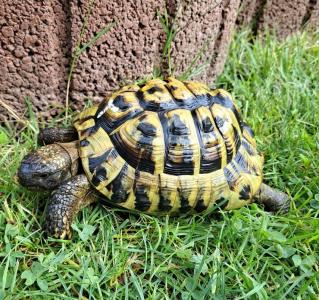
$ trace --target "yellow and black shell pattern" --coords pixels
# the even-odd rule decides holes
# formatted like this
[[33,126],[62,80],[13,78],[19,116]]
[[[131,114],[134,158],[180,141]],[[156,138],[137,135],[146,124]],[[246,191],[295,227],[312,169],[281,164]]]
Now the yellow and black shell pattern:
[[98,105],[85,110],[77,116],[74,123],[79,135],[79,151],[85,173],[93,186],[106,197],[106,201],[117,206],[152,214],[172,214],[202,212],[217,204],[226,210],[238,208],[252,201],[252,197],[258,190],[262,181],[262,173],[263,159],[257,150],[252,130],[242,120],[240,114],[229,93],[220,89],[211,90],[205,84],[189,81],[182,82],[169,76],[166,80],[155,79],[139,85],[135,84],[126,86],[113,94],[110,98]]

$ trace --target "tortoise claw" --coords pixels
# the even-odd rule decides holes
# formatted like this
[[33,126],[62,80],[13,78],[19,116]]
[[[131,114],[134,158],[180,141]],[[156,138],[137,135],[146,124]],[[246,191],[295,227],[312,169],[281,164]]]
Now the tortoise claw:
[[61,218],[56,215],[55,216],[56,218],[54,219],[49,215],[46,220],[44,228],[44,230],[47,236],[49,236],[53,237],[57,239],[71,239],[72,235],[72,233],[70,225],[68,221],[68,218],[65,216]]

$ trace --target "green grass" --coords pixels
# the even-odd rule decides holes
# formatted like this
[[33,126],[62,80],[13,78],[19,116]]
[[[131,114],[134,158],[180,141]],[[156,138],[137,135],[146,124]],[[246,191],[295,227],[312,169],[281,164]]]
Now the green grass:
[[248,34],[238,34],[232,44],[228,61],[224,72],[215,84],[232,92],[242,110],[245,119],[254,129],[259,146],[265,156],[265,179],[267,183],[288,192],[292,198],[291,212],[284,216],[271,216],[256,205],[223,214],[218,218],[207,215],[176,218],[157,218],[144,215],[137,216],[97,205],[87,208],[77,217],[73,239],[69,241],[57,241],[44,239],[41,229],[43,223],[44,211],[49,195],[30,192],[15,183],[14,174],[23,156],[36,146],[36,131],[28,126],[35,123],[33,118],[17,136],[15,130],[6,128],[0,129],[0,191],[0,299],[222,299],[318,299],[319,291],[319,173],[319,34],[304,34],[280,43],[268,36],[263,42],[248,43]]

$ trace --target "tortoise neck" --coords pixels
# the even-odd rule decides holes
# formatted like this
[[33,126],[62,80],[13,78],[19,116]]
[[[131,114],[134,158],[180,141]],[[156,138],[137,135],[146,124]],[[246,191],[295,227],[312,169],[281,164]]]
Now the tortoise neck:
[[79,167],[79,158],[78,145],[78,141],[72,141],[74,142],[62,143],[55,143],[64,149],[68,154],[71,162],[70,169],[72,176],[74,176],[78,173]]

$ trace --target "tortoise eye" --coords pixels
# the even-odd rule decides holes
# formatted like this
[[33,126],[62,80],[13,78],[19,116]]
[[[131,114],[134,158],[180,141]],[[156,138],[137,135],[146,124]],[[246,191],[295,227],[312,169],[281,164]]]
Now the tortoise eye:
[[39,174],[38,177],[42,178],[46,178],[50,175],[46,173],[42,173],[44,174]]

